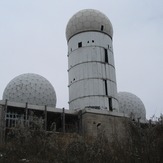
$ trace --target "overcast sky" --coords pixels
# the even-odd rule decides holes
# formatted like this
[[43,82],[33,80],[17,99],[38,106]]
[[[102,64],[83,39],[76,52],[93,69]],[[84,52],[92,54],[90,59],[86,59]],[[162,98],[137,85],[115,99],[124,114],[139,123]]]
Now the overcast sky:
[[56,90],[57,98],[57,107],[61,108],[63,107],[68,108],[68,75],[67,70],[68,66],[67,51],[67,44],[65,36],[65,29],[68,21],[72,15],[82,9],[90,8],[99,10],[105,14],[109,18],[112,23],[114,31],[113,41],[118,91],[125,91],[133,93],[142,99],[146,109],[148,119],[154,115],[159,116],[162,111],[163,114],[163,29],[163,0],[79,0],[0,0],[0,84],[0,97],[2,98],[3,91],[10,80],[19,75],[25,73],[36,73],[42,75],[50,81]]

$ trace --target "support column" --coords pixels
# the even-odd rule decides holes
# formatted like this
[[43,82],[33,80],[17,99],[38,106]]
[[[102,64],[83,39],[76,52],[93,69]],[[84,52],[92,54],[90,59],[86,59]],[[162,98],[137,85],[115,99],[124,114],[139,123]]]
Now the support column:
[[62,125],[63,133],[65,133],[65,108],[63,108],[62,117]]
[[25,124],[27,128],[28,125],[28,103],[26,103],[25,110]]
[[44,121],[44,128],[46,132],[47,130],[47,106],[45,104],[44,116],[45,114]]
[[5,142],[6,140],[6,125],[7,121],[6,116],[8,109],[8,101],[6,98],[5,103],[4,109],[2,115],[3,113],[3,119],[2,117],[3,123],[2,122],[3,125],[3,132],[2,141]]

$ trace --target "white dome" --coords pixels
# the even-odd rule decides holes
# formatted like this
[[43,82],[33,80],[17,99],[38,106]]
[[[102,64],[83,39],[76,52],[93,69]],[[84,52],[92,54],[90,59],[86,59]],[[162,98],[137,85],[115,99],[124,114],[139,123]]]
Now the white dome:
[[29,104],[38,105],[45,105],[53,107],[57,106],[56,105],[56,96],[55,91],[53,87],[49,81],[40,75],[27,73],[28,74],[23,74],[16,77],[12,80],[9,83],[6,87],[3,94],[3,100],[7,100],[6,99],[12,102],[29,103]]
[[146,119],[146,112],[145,107],[143,103],[140,98],[139,98],[135,95],[131,93],[125,92],[120,92],[118,93],[119,107],[119,111],[122,113],[124,113],[131,117],[133,119],[137,121],[139,118],[141,121],[145,121]]
[[66,37],[68,42],[70,38],[76,34],[81,33],[79,32],[92,31],[98,31],[104,33],[105,33],[111,37],[112,39],[113,34],[113,30],[112,25],[110,21],[107,16],[104,15],[104,14],[97,10],[91,9],[86,9],[82,10],[73,15],[71,19],[69,21],[66,28]]

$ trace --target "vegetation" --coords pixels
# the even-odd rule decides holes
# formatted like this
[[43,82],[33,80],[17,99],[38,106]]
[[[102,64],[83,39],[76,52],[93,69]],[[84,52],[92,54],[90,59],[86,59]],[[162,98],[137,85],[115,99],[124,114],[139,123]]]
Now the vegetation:
[[6,137],[6,143],[0,146],[0,163],[6,163],[10,162],[15,163],[21,162],[42,163],[88,163],[86,162],[100,163],[159,163],[163,162],[163,122],[161,118],[156,124],[151,124],[141,125],[134,122],[127,123],[126,125],[128,133],[126,134],[128,135],[125,141],[118,140],[116,136],[114,136],[114,140],[110,143],[103,133],[100,133],[97,138],[85,137],[80,136],[77,134],[67,134],[60,133],[50,132],[45,132],[41,127],[37,126],[32,130],[27,127],[19,128],[9,131]]

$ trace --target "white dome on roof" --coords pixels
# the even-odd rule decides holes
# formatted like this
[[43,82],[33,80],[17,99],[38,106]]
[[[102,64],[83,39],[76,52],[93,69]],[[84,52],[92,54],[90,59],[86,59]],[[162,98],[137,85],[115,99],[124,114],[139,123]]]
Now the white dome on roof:
[[141,121],[145,121],[146,119],[146,112],[145,107],[143,103],[140,98],[133,94],[128,92],[120,92],[118,93],[119,107],[119,111],[122,113],[124,113],[131,117],[132,119],[137,121],[139,118]]
[[112,39],[113,35],[113,28],[111,23],[107,16],[104,15],[104,14],[97,10],[91,9],[86,9],[82,10],[73,15],[71,19],[69,21],[66,28],[66,37],[68,42],[70,38],[76,34],[77,34],[81,32],[92,31],[98,31],[104,33],[105,33],[111,37]]
[[54,89],[50,82],[48,80],[41,76],[36,74],[26,73],[28,74],[23,74],[16,77],[12,80],[9,83],[6,87],[3,94],[3,100],[7,100],[6,99],[12,102],[29,103],[29,104],[38,105],[45,105],[53,107],[57,106],[56,105],[56,94]]

